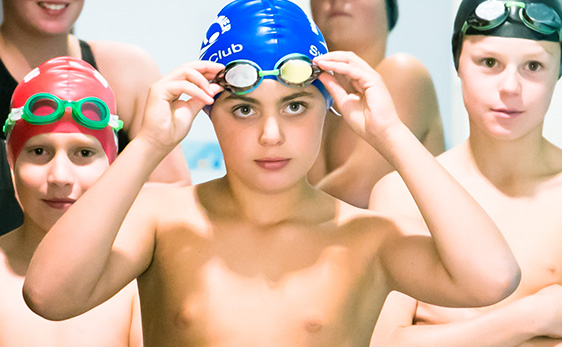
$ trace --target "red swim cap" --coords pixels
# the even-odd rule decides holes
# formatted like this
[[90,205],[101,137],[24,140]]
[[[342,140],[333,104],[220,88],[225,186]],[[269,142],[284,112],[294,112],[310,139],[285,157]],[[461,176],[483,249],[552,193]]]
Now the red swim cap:
[[[28,74],[18,85],[13,93],[11,105],[12,109],[23,107],[28,99],[38,93],[48,93],[66,101],[76,101],[88,97],[95,97],[104,101],[109,108],[111,114],[115,114],[116,108],[115,97],[108,83],[98,71],[89,64],[79,59],[71,57],[57,57],[43,63]],[[65,110],[64,116],[59,120],[49,124],[38,125],[29,123],[22,119],[17,120],[11,130],[7,135],[7,143],[10,147],[14,164],[25,143],[34,136],[45,133],[81,133],[93,136],[99,141],[107,156],[110,164],[117,157],[117,137],[113,129],[109,126],[99,130],[90,129],[76,122],[69,110]]]

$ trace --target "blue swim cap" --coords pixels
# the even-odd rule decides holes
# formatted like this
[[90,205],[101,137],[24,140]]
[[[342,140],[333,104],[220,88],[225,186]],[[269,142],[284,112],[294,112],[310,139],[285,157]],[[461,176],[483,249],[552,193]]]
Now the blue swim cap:
[[[280,59],[292,54],[301,54],[311,59],[328,52],[324,38],[317,26],[304,12],[299,6],[288,0],[235,0],[226,5],[218,14],[216,19],[210,26],[202,43],[200,53],[200,60],[206,60],[220,63],[225,65],[236,60],[248,60],[254,62],[263,70],[273,70]],[[326,109],[332,105],[332,98],[319,79],[312,83],[321,92],[326,101]],[[210,107],[205,107],[205,112],[210,115]],[[274,75],[263,78],[275,79]]]

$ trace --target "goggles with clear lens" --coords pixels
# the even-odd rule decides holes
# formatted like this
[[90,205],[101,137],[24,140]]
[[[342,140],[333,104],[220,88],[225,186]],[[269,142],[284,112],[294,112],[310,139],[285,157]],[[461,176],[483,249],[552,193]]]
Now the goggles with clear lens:
[[528,3],[517,1],[488,0],[479,4],[473,13],[468,18],[464,24],[462,30],[463,35],[470,27],[479,31],[485,31],[493,29],[504,23],[510,15],[512,11],[518,11],[519,18],[528,28],[545,35],[558,34],[560,40],[560,34],[562,27],[562,20],[555,10],[543,3]]
[[302,87],[311,84],[323,71],[307,57],[299,54],[293,54],[283,58],[275,65],[274,70],[263,70],[256,64],[247,60],[238,60],[230,62],[226,66],[211,82],[218,84],[228,91],[234,94],[245,94],[250,92],[257,87],[266,76],[274,76],[283,84],[290,87]]
[[38,125],[43,125],[53,123],[61,119],[65,113],[67,107],[71,107],[73,119],[79,124],[87,128],[95,130],[99,130],[109,126],[115,131],[119,130],[123,127],[123,123],[116,115],[112,115],[106,103],[102,100],[96,97],[90,97],[84,98],[78,101],[66,101],[61,99],[54,95],[47,93],[39,93],[32,96],[28,99],[23,107],[12,109],[4,125],[3,130],[6,135],[10,132],[17,120],[22,119],[31,124]]

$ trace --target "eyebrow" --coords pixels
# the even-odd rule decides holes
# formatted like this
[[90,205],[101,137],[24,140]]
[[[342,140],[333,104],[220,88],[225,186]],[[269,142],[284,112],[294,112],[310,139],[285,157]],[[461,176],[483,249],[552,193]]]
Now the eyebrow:
[[[225,100],[241,100],[246,102],[255,104],[259,104],[260,102],[258,99],[254,98],[244,95],[239,95],[231,93],[231,94],[227,96]],[[281,102],[286,102],[292,100],[302,97],[311,97],[314,95],[310,92],[302,91],[301,92],[297,92],[286,96],[282,98]]]
[[257,99],[253,98],[243,95],[239,95],[231,93],[229,93],[229,95],[224,99],[227,100],[240,100],[245,101],[249,103],[253,103],[256,104],[260,102]]
[[282,102],[286,102],[292,100],[302,97],[312,97],[313,95],[312,93],[304,91],[301,91],[284,97],[282,100]]

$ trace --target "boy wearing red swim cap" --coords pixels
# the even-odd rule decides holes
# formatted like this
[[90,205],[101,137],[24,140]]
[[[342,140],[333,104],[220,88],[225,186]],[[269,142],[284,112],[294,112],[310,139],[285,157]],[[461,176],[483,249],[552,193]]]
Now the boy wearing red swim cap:
[[[388,299],[376,329],[372,345],[459,346],[552,346],[562,344],[562,219],[559,212],[562,199],[562,150],[543,138],[543,125],[560,72],[560,55],[562,3],[558,0],[500,1],[465,0],[460,3],[454,26],[453,56],[461,82],[464,101],[470,123],[470,136],[466,141],[439,157],[441,163],[486,210],[503,233],[522,269],[521,283],[514,293],[498,304],[483,308],[447,308],[435,306],[394,293]],[[371,208],[382,213],[396,213],[422,221],[419,214],[400,178],[392,174],[374,188]]]
[[[105,125],[103,115],[105,110],[115,115],[115,102],[113,92],[103,77],[90,65],[78,59],[60,56],[41,65],[26,77],[15,90],[12,101],[12,111],[4,128],[7,139],[7,152],[17,197],[24,214],[24,221],[21,226],[0,237],[0,331],[0,346],[35,346],[70,347],[90,345],[101,346],[142,346],[141,328],[136,283],[131,283],[114,297],[95,309],[77,317],[59,322],[49,321],[35,314],[26,306],[21,294],[23,284],[31,258],[37,246],[49,230],[70,207],[102,174],[117,155],[116,130],[120,124],[116,116]],[[67,105],[57,114],[56,100]],[[94,122],[82,124],[83,116]]]
[[[332,52],[307,60],[307,52],[319,52],[311,46],[323,45],[316,27],[296,5],[286,0],[239,0],[231,2],[218,15],[217,35],[206,35],[213,48],[227,53],[232,42],[247,48],[260,43],[266,48],[247,52],[244,60],[233,56],[225,65],[209,61],[189,62],[152,86],[143,129],[96,184],[69,211],[50,232],[33,259],[24,290],[26,301],[34,311],[51,319],[64,319],[97,306],[134,278],[138,278],[142,310],[145,346],[367,346],[377,317],[387,294],[395,288],[434,302],[451,305],[487,305],[502,299],[517,286],[519,270],[499,231],[482,210],[438,164],[399,119],[383,82],[367,63],[350,53]],[[421,226],[351,206],[314,188],[305,178],[318,153],[327,107],[331,96],[350,125],[390,161],[407,180],[435,237],[411,238],[406,236]],[[210,115],[224,155],[227,171],[224,177],[190,188],[143,186],[152,168],[186,135],[197,112],[207,105],[213,105]],[[284,51],[297,36],[301,39],[293,52]],[[348,93],[339,82],[356,87],[353,93]],[[479,257],[473,256],[484,248],[490,251]],[[315,71],[334,71],[335,77],[325,72],[315,76]],[[57,259],[47,261],[47,255],[57,254]],[[321,93],[324,87],[332,96]],[[57,280],[47,275],[57,273]]]

